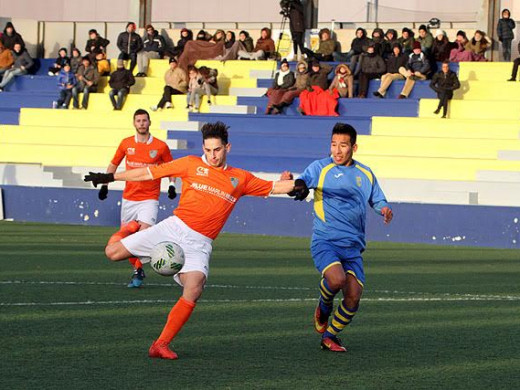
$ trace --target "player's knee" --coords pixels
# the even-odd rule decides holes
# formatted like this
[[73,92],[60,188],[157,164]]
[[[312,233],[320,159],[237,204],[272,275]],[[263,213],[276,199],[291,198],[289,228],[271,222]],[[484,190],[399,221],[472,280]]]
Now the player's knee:
[[117,250],[115,246],[116,245],[107,245],[105,249],[105,254],[108,260],[114,261],[118,260],[117,255]]
[[360,301],[361,295],[353,293],[349,293],[344,297],[344,301],[347,307],[352,309],[356,309],[357,310]]
[[347,280],[345,275],[341,273],[331,275],[327,278],[327,282],[330,288],[335,291],[343,289],[343,288],[346,284]]

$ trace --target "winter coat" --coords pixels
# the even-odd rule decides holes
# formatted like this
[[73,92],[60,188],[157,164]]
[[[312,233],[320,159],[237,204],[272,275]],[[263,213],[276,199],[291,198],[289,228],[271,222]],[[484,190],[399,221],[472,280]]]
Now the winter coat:
[[259,38],[256,43],[254,50],[254,52],[258,52],[259,50],[263,50],[266,54],[268,56],[275,53],[275,46],[274,42],[271,38],[271,30],[267,29],[268,33],[266,39]]
[[456,73],[450,70],[446,74],[442,71],[437,72],[433,77],[430,83],[430,87],[436,92],[439,93],[449,91],[453,91],[460,88],[460,83]]
[[430,65],[428,60],[425,54],[421,52],[421,53],[417,55],[414,53],[410,54],[408,58],[408,62],[405,68],[413,72],[418,72],[426,76],[430,71]]
[[106,48],[110,43],[110,41],[98,35],[97,36],[97,37],[93,39],[89,39],[86,44],[85,51],[89,53],[96,54],[102,52],[106,52]]
[[[81,64],[76,75],[78,82],[79,89],[83,89],[87,86],[86,81],[90,81],[94,84],[88,88],[96,89],[100,77],[98,72],[97,67],[91,64],[87,67]],[[80,75],[84,79],[80,81]]]
[[516,27],[516,25],[513,19],[509,18],[505,19],[506,18],[502,18],[498,20],[497,29],[497,33],[500,43],[504,40],[513,40],[514,38],[514,30]]
[[76,57],[72,57],[70,60],[71,68],[72,72],[73,72],[76,74],[78,70],[82,63],[82,57],[80,56]]
[[253,39],[249,36],[247,36],[243,42],[242,40],[242,43],[244,47],[247,52],[253,52],[254,48],[254,46]]
[[[193,40],[193,33],[191,30],[185,29],[184,30],[187,31],[187,35],[186,37],[182,37],[178,40],[177,45],[175,49],[178,52],[179,56],[182,52],[186,43],[189,41]],[[183,30],[181,30],[181,34],[182,32]]]
[[117,68],[110,76],[109,85],[111,88],[119,90],[123,88],[129,90],[130,87],[135,84],[135,79],[131,72],[124,68]]
[[185,71],[178,66],[174,70],[168,69],[164,76],[165,84],[183,93],[187,93],[188,83],[188,77]]
[[296,81],[294,72],[290,71],[283,78],[283,82],[280,86],[278,83],[279,72],[276,72],[275,76],[274,76],[272,88],[275,89],[288,89],[292,87],[295,83]]
[[13,55],[10,49],[3,48],[0,54],[0,69],[7,69],[11,67],[13,65],[14,61]]
[[[385,58],[391,55],[393,51],[393,47],[394,43],[399,43],[398,40],[397,35],[397,31],[393,29],[388,29],[385,35],[385,39],[383,45],[383,57]],[[390,40],[391,39],[388,39],[386,34],[388,34],[389,33],[393,33],[394,38]]]
[[[349,67],[345,64],[339,64],[335,70],[335,76],[330,85],[329,90],[333,90],[336,89],[341,97],[346,97],[348,94],[351,98],[353,95],[353,91],[349,91],[349,87],[353,89],[353,76],[351,71]],[[343,74],[339,73],[341,68],[345,68],[346,72]]]
[[[375,46],[375,53],[381,56],[382,57],[384,56],[385,46],[384,31],[380,28],[375,28],[372,33],[372,37],[371,41]],[[379,33],[379,37],[374,36],[377,31]]]
[[421,50],[424,52],[430,50],[432,47],[434,39],[433,35],[429,32],[427,32],[425,37],[424,38],[418,37],[417,40],[421,45]]
[[353,53],[358,55],[364,52],[370,43],[370,39],[368,39],[366,35],[366,31],[364,29],[360,29],[363,31],[363,36],[360,38],[357,37],[352,40],[351,46],[351,50],[355,52]]
[[386,61],[386,72],[391,74],[395,74],[400,73],[399,70],[402,66],[406,68],[408,61],[408,57],[405,53],[400,53],[400,55],[396,56],[393,54],[388,57]]
[[441,41],[437,40],[439,39],[434,39],[434,41],[432,47],[432,55],[436,62],[442,62],[448,59],[449,59],[451,49],[453,48],[453,44],[449,42],[447,38],[445,37],[446,38]]
[[305,67],[305,71],[301,73],[297,70],[296,73],[295,72],[296,81],[294,87],[298,90],[302,90],[306,88],[307,87],[308,75],[308,66],[307,62],[303,61],[300,61],[297,65],[297,69],[302,63]]
[[335,51],[336,46],[336,42],[332,39],[327,39],[329,40],[321,41],[319,42],[319,46],[317,51],[315,52],[319,54],[320,54],[324,56],[332,56],[332,55]]
[[298,32],[303,33],[305,30],[304,18],[303,5],[298,2],[294,2],[290,4],[289,19],[290,22],[289,25],[291,32]]
[[[8,22],[5,27],[3,33],[3,34],[0,38],[0,42],[2,43],[4,47],[11,50],[13,49],[15,44],[20,44],[23,51],[24,48],[25,50],[25,44],[20,34],[16,32],[12,23]],[[11,35],[7,35],[7,28],[10,28],[9,27],[13,29]]]
[[23,50],[19,53],[14,52],[16,51],[12,51],[14,62],[13,67],[16,68],[21,68],[22,66],[27,70],[33,66],[34,62],[33,60],[25,49],[21,49]]
[[218,90],[218,81],[217,79],[218,73],[217,69],[215,69],[204,67],[202,67],[198,69],[204,81],[204,83],[208,84]]
[[320,71],[316,72],[311,71],[308,76],[306,87],[318,86],[324,90],[328,90],[328,75],[332,69],[332,67],[328,65],[324,64],[320,64]]
[[56,64],[61,68],[63,68],[64,65],[68,63],[70,63],[70,58],[67,56],[63,57],[59,56],[60,57],[57,57],[54,63],[55,64]]
[[369,54],[371,53],[365,53],[361,55],[359,64],[360,68],[360,72],[367,74],[384,74],[386,71],[386,65],[382,57],[375,53]]
[[71,71],[67,72],[66,71],[62,69],[59,73],[57,79],[57,83],[60,89],[65,90],[63,89],[68,89],[67,86],[69,84],[73,87],[76,85],[77,81],[75,74]]
[[159,34],[156,29],[152,35],[145,34],[143,38],[143,50],[146,52],[155,52],[159,53],[160,57],[162,57],[166,46],[164,38]]
[[470,51],[475,54],[481,55],[483,56],[488,47],[489,43],[484,43],[481,41],[477,41],[473,42],[473,40],[469,40],[466,44],[464,48],[465,50]]
[[125,32],[120,33],[117,40],[117,46],[121,52],[128,54],[133,53],[137,53],[143,49],[143,43],[141,38],[138,34],[134,32],[130,34],[126,30]]

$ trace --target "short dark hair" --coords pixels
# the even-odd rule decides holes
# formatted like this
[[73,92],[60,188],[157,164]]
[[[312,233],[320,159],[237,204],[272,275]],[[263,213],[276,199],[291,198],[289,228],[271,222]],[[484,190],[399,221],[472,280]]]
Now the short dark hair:
[[148,119],[149,120],[150,120],[150,116],[148,112],[146,110],[142,109],[139,109],[134,112],[133,118],[135,121],[136,116],[141,115],[147,115]]
[[441,63],[444,64],[448,64],[449,66],[450,62],[449,60],[445,60]]
[[222,122],[218,121],[214,123],[207,123],[203,125],[201,129],[203,141],[210,138],[217,138],[221,140],[224,145],[228,145],[228,131],[229,127]]
[[351,144],[352,145],[356,144],[357,138],[357,131],[350,125],[345,123],[341,123],[340,122],[336,123],[332,131],[332,135],[337,134],[343,134],[348,135],[350,136]]

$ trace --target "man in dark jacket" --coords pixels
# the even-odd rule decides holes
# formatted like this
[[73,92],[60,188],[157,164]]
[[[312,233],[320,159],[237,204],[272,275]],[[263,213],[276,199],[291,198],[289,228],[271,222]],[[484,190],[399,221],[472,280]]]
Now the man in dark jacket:
[[[289,20],[290,30],[293,42],[293,47],[294,57],[287,60],[289,61],[294,60],[296,57],[299,61],[303,54],[304,48],[303,42],[305,30],[304,17],[303,6],[299,0],[292,0],[289,4]],[[300,50],[300,54],[298,54],[298,47]]]
[[367,52],[362,54],[359,63],[359,89],[358,98],[366,98],[367,93],[368,89],[368,85],[370,80],[380,78],[386,71],[386,65],[382,57],[375,52],[375,45],[372,41],[367,48]]
[[516,25],[514,21],[510,16],[510,12],[507,8],[502,11],[502,18],[498,20],[497,29],[498,40],[502,43],[503,55],[504,61],[511,62],[511,44],[514,37],[514,32]]
[[126,27],[126,31],[119,34],[117,41],[117,46],[121,52],[118,57],[118,59],[127,60],[131,60],[130,69],[132,73],[137,63],[137,53],[143,49],[143,43],[141,37],[135,32],[136,26],[134,22],[129,22]]
[[177,43],[177,45],[173,48],[174,49],[170,52],[165,53],[170,57],[177,57],[181,55],[187,42],[193,40],[193,32],[187,28],[183,28],[180,33],[180,38]]
[[[123,60],[117,60],[117,69],[111,74],[109,82],[109,86],[111,87],[109,94],[110,99],[115,110],[121,110],[124,103],[125,99],[129,92],[131,86],[135,84],[135,78],[129,70],[125,69]],[[116,102],[115,97],[117,95],[118,98]]]
[[85,51],[88,53],[91,60],[94,64],[96,55],[100,53],[106,53],[106,47],[109,45],[110,41],[102,37],[98,33],[96,29],[90,29],[89,32],[89,39],[86,44]]
[[443,62],[441,71],[435,74],[431,80],[430,87],[436,92],[439,99],[439,103],[437,108],[434,112],[434,114],[438,114],[443,107],[443,114],[442,118],[446,118],[448,107],[448,103],[453,97],[453,91],[460,88],[460,83],[457,76],[455,72],[451,71],[449,68],[449,61]]
[[400,99],[404,99],[408,97],[412,90],[416,80],[426,80],[431,68],[428,60],[425,54],[421,50],[421,44],[418,42],[413,42],[413,52],[409,55],[408,62],[405,69],[401,69],[400,73],[406,78],[405,84],[401,93],[398,98]]
[[366,30],[361,27],[356,29],[356,38],[353,39],[351,45],[351,50],[346,53],[339,53],[335,52],[333,55],[334,61],[339,62],[350,62],[350,69],[354,72],[356,69],[356,65],[360,55],[365,52],[371,40],[367,36]]
[[3,34],[0,38],[0,42],[2,43],[4,47],[10,50],[14,50],[14,45],[17,43],[21,45],[21,49],[24,50],[25,48],[25,44],[20,34],[16,32],[12,22],[8,22],[4,29]]
[[143,38],[143,50],[139,52],[137,57],[138,67],[138,72],[137,77],[145,77],[147,74],[150,59],[159,59],[163,57],[164,52],[166,45],[164,38],[160,35],[158,31],[154,29],[153,25],[146,25],[146,33]]
[[385,95],[387,90],[390,86],[394,80],[401,80],[406,78],[401,74],[401,71],[404,71],[406,66],[408,62],[408,57],[402,52],[401,47],[399,43],[395,42],[393,45],[393,52],[391,56],[387,58],[386,63],[386,73],[382,75],[380,87],[377,91],[373,92],[373,95],[382,99]]
[[[516,81],[517,73],[518,73],[518,69],[520,65],[520,57],[519,57],[514,60],[514,62],[512,71],[512,75],[511,78],[507,81]],[[520,51],[520,43],[519,41],[518,47],[519,53]]]
[[99,74],[96,66],[93,65],[91,61],[89,56],[84,56],[82,60],[82,64],[78,69],[78,71],[76,75],[77,83],[72,90],[73,100],[73,107],[79,110],[79,93],[83,92],[82,106],[83,110],[88,108],[89,93],[97,92],[97,87],[99,80]]
[[22,45],[19,43],[15,43],[12,53],[14,62],[11,67],[5,71],[2,81],[0,84],[0,92],[13,80],[15,76],[18,76],[27,74],[29,69],[33,66],[34,62],[30,56],[25,49],[22,49]]

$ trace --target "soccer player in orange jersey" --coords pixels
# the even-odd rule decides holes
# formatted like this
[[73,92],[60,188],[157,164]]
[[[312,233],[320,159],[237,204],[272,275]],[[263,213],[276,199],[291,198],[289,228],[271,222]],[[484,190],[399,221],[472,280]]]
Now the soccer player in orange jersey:
[[[126,170],[154,166],[173,160],[169,147],[166,143],[152,136],[149,130],[151,123],[149,115],[147,111],[140,109],[134,113],[134,125],[136,132],[134,136],[123,139],[107,169],[107,173],[115,173],[124,158]],[[155,224],[157,219],[161,180],[158,179],[139,182],[127,182],[124,189],[121,210],[121,227],[125,230],[127,224],[133,221],[137,221],[140,230],[144,230]],[[142,285],[145,274],[140,260],[136,257],[130,257],[129,261],[134,269],[128,288],[137,288]],[[168,191],[168,197],[173,200],[176,196],[174,177],[170,177],[170,185]],[[108,185],[101,186],[98,196],[101,201],[108,197]]]
[[173,277],[183,288],[182,296],[171,310],[162,333],[149,349],[149,356],[153,358],[178,359],[177,354],[169,349],[169,344],[188,320],[201,295],[208,276],[210,255],[212,250],[212,242],[218,235],[240,197],[247,195],[267,197],[271,194],[289,194],[299,200],[303,200],[309,191],[303,181],[296,182],[292,180],[266,181],[256,177],[247,171],[228,166],[225,161],[232,145],[228,141],[228,127],[221,122],[205,124],[202,129],[204,157],[188,156],[165,164],[113,174],[91,173],[85,177],[85,181],[92,181],[95,186],[115,180],[128,181],[140,181],[172,176],[181,178],[183,183],[182,194],[174,215],[147,229],[125,237],[116,242],[108,243],[105,252],[107,257],[114,262],[133,256],[147,257],[155,245],[164,241],[172,241],[182,246],[185,256],[185,263],[181,271]]

